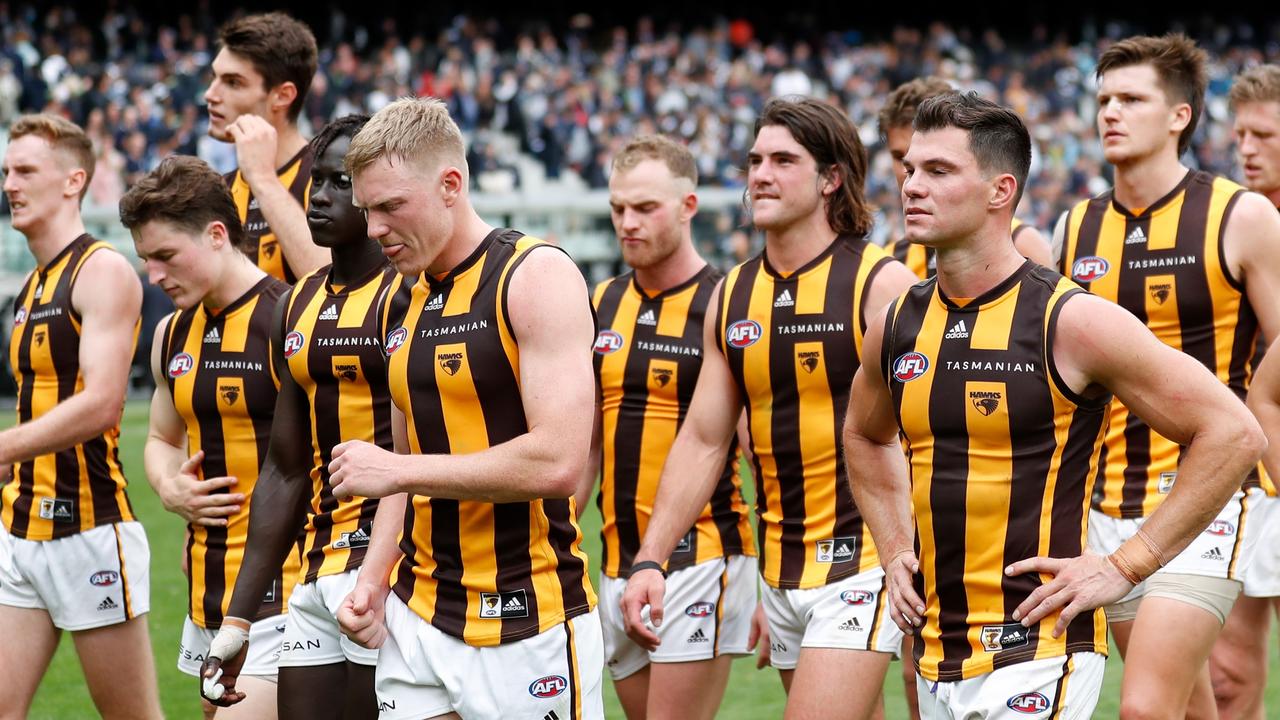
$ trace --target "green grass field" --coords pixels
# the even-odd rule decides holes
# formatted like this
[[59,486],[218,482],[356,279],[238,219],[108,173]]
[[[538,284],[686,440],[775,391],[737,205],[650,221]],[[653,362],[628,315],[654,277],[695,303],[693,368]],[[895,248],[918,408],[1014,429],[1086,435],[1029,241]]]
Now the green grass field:
[[[127,405],[122,432],[122,452],[135,509],[148,532],[152,554],[152,576],[150,626],[158,671],[162,703],[168,718],[200,718],[195,679],[180,673],[174,664],[186,603],[186,584],[179,568],[183,523],[175,516],[165,512],[145,480],[142,468],[142,450],[146,432],[146,402],[132,401]],[[64,639],[37,696],[31,717],[40,720],[63,720],[95,717],[95,713],[70,640]],[[785,697],[775,670],[755,670],[753,659],[736,660],[720,717],[736,719],[781,718]],[[1122,665],[1115,653],[1107,666],[1104,694],[1095,716],[1103,719],[1118,715],[1118,689]],[[885,686],[886,718],[906,718],[899,664],[893,663]],[[593,560],[592,578],[598,575],[599,514],[593,509],[586,514],[584,547]],[[606,710],[609,718],[623,718],[610,683],[606,680]],[[1269,707],[1280,708],[1280,684],[1272,673],[1267,694]],[[1276,642],[1272,642],[1272,666],[1277,664]]]

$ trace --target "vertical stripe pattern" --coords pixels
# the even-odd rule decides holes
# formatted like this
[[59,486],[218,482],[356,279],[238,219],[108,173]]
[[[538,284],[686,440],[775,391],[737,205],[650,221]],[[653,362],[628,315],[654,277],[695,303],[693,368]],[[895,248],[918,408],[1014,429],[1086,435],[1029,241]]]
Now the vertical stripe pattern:
[[[223,176],[230,189],[246,234],[245,245],[240,249],[262,269],[270,275],[291,285],[298,280],[286,262],[278,240],[269,227],[247,182],[238,169]],[[313,158],[310,145],[306,145],[276,172],[280,182],[300,204],[305,212],[309,205],[309,196]]]

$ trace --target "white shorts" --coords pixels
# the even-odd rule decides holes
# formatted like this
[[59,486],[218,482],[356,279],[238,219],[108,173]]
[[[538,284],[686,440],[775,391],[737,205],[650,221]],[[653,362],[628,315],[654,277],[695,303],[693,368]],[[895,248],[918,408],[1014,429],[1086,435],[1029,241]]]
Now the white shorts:
[[[1243,503],[1244,493],[1236,492],[1207,528],[1201,533],[1180,553],[1157,572],[1201,576],[1239,581],[1248,562],[1239,528],[1253,520],[1249,516],[1249,505]],[[1118,519],[1091,509],[1089,518],[1088,545],[1093,552],[1104,555],[1110,554],[1135,534],[1146,519]],[[1146,592],[1148,583],[1144,582],[1134,587],[1118,604],[1141,598]]]
[[[275,682],[277,678],[277,667],[280,656],[280,643],[286,628],[286,616],[280,615],[253,622],[250,627],[247,654],[239,675],[250,676]],[[178,669],[187,674],[198,677],[202,663],[217,631],[198,627],[187,615],[184,623],[177,663]]]
[[1105,656],[1092,652],[1079,652],[1068,655],[1016,663],[973,678],[951,682],[932,682],[917,674],[917,690],[921,720],[956,720],[981,717],[990,720],[1021,720],[1025,718],[1050,718],[1066,720],[1087,720],[1092,717],[1103,685]]
[[761,593],[770,634],[772,667],[784,670],[795,669],[802,647],[862,650],[897,654],[901,649],[902,631],[892,621],[883,569],[877,568],[820,587],[807,589],[780,589],[762,584]]
[[1244,552],[1247,562],[1243,570],[1243,593],[1248,596],[1261,598],[1280,597],[1280,498],[1267,496],[1259,487],[1250,489],[1245,500],[1247,511],[1247,521],[1244,525]]
[[417,720],[454,712],[465,718],[502,718],[506,720],[543,720],[547,718],[597,720],[604,719],[602,687],[603,651],[599,616],[594,610],[530,638],[496,646],[474,647],[433,627],[405,605],[393,592],[385,602],[385,620],[389,637],[380,649],[376,673],[376,691],[381,720]]
[[641,670],[651,662],[672,663],[706,660],[722,655],[749,655],[747,649],[756,602],[758,567],[755,557],[736,555],[710,560],[673,572],[667,580],[664,606],[667,610],[661,628],[654,628],[662,644],[651,653],[633,642],[626,634],[620,604],[627,580],[601,575],[599,611],[603,632],[606,664],[614,680],[623,679]]
[[150,550],[141,523],[130,521],[99,526],[64,538],[40,541],[25,540],[13,536],[0,524],[0,604],[23,608],[47,610],[54,626],[62,630],[78,631],[118,624],[149,611]]
[[354,588],[359,570],[355,569],[343,573],[323,576],[311,583],[297,584],[290,596],[286,625],[278,664],[282,667],[309,667],[340,663],[348,661],[362,665],[373,666],[377,663],[378,650],[361,647],[343,635],[336,618],[337,611],[346,597]]

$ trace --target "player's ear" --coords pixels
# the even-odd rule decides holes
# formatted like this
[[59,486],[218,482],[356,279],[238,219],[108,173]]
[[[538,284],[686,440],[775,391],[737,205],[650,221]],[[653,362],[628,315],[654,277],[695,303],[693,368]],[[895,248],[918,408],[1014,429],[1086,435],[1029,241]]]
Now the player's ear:
[[273,111],[287,113],[289,108],[298,96],[298,91],[296,85],[291,81],[285,81],[273,88],[269,93],[270,105]]
[[1170,129],[1180,134],[1191,123],[1192,109],[1190,103],[1179,103],[1172,108],[1172,113]]
[[990,180],[990,191],[988,204],[990,209],[996,209],[1007,204],[1012,205],[1016,200],[1018,188],[1017,180],[1011,173],[1001,173]]
[[215,220],[209,222],[206,227],[204,233],[204,237],[208,239],[211,248],[215,250],[220,250],[223,246],[229,242],[229,234],[225,225],[220,221]]
[[458,167],[450,165],[444,168],[439,176],[441,190],[446,207],[452,207],[465,190],[466,186],[466,177]]
[[842,186],[844,179],[838,166],[832,165],[821,173],[822,181],[820,187],[821,192],[824,197],[830,197]]

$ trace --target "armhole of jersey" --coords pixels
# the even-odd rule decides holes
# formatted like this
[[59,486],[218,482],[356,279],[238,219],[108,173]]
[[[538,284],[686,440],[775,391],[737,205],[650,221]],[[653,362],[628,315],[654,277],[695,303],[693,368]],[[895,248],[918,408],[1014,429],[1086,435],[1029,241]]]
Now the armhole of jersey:
[[[727,357],[723,339],[724,337],[723,319],[731,275],[727,275],[720,283],[719,290],[714,299],[715,306],[713,320],[713,336],[715,340],[715,344],[721,355]],[[731,276],[736,277],[736,273]]]
[[[499,305],[503,323],[513,342],[518,346],[518,341],[514,327],[510,319],[508,298],[510,283],[517,269],[527,258],[532,252],[544,247],[556,250],[564,254],[572,263],[572,258],[568,253],[558,246],[542,241],[528,247],[518,253],[503,270],[500,282],[500,292]],[[593,326],[592,337],[593,342],[598,329],[598,325],[594,305],[591,301],[590,292],[587,296],[587,303],[591,313]]]
[[[1057,268],[1060,274],[1069,278],[1071,277],[1066,266],[1070,255],[1074,251],[1071,226],[1075,210],[1074,206],[1062,214],[1059,218],[1059,224],[1062,229],[1062,244],[1059,250],[1057,261]],[[1056,236],[1057,227],[1053,230]],[[1052,250],[1052,237],[1050,242]]]
[[1218,230],[1217,247],[1219,262],[1224,279],[1236,291],[1243,295],[1246,291],[1245,286],[1232,273],[1225,255],[1225,235],[1233,209],[1246,190],[1238,189],[1228,201],[1223,211],[1223,216]]
[[109,244],[103,241],[96,241],[87,247],[72,270],[67,289],[67,306],[70,317],[78,328],[82,322],[82,315],[76,310],[73,300],[74,287],[80,271],[91,256],[99,250],[108,249],[113,249]]
[[167,379],[168,375],[166,364],[167,359],[171,357],[174,327],[177,320],[179,311],[175,310],[161,321],[166,323],[162,337],[160,365],[164,375]]
[[896,338],[896,318],[899,302],[904,298],[896,298],[888,305],[882,339],[881,356],[882,378],[887,387],[890,383],[890,373],[892,360],[891,356],[893,343]]
[[1069,289],[1057,296],[1056,300],[1051,299],[1052,305],[1045,321],[1044,336],[1044,359],[1051,383],[1059,394],[1079,407],[1092,410],[1105,409],[1111,400],[1111,394],[1107,393],[1096,398],[1087,398],[1073,391],[1061,376],[1054,360],[1054,346],[1059,315],[1067,300],[1078,294],[1086,294],[1085,290],[1077,287]]
[[865,336],[867,325],[866,317],[867,301],[871,288],[879,272],[893,260],[889,255],[878,260],[867,274],[858,299],[858,316],[856,320],[860,336]]

